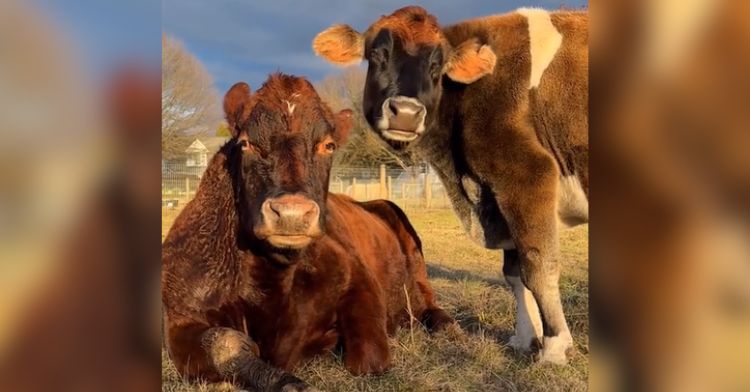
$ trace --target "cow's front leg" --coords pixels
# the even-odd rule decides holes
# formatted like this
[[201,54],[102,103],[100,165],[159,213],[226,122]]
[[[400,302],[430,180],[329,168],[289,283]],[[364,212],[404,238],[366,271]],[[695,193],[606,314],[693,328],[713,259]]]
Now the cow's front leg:
[[[556,194],[546,189],[527,188],[525,200],[517,199],[506,204],[503,211],[510,211],[508,218],[516,245],[519,262],[521,283],[532,293],[541,314],[544,334],[541,351],[538,356],[540,361],[564,365],[567,361],[567,353],[574,345],[563,311],[559,286],[560,269],[555,202],[554,198],[545,198],[548,194]],[[533,309],[533,300],[527,297],[521,286],[511,278],[511,284],[514,284],[514,291],[518,290],[516,297],[524,302],[518,304],[519,310],[525,306],[526,313],[530,314]]]
[[251,388],[258,391],[279,392],[313,392],[317,390],[286,371],[269,365],[258,357],[259,352],[258,347],[247,335],[234,329],[219,327],[202,327],[199,323],[190,325],[168,325],[168,343],[172,358],[178,370],[183,376],[214,381],[227,381],[235,383],[244,388]]
[[509,284],[516,300],[516,315],[515,332],[509,341],[509,345],[515,349],[524,352],[529,352],[541,347],[543,332],[541,317],[537,303],[532,293],[525,285],[522,280],[521,275],[520,262],[517,249],[503,250],[503,272],[506,280]]
[[359,280],[352,280],[352,288],[346,293],[339,312],[339,329],[343,338],[344,346],[345,365],[350,372],[355,375],[376,374],[383,374],[390,366],[391,360],[386,327],[387,316],[385,303],[379,288],[371,279],[367,279],[363,282]]
[[[537,145],[528,144],[530,139],[516,140],[519,159],[510,164],[505,161],[495,167],[486,167],[487,173],[503,173],[502,175],[486,176],[493,180],[492,187],[499,191],[496,196],[498,204],[508,224],[517,253],[520,269],[520,277],[523,285],[531,291],[541,314],[544,334],[541,351],[539,355],[540,361],[562,364],[567,363],[567,352],[573,348],[572,339],[563,311],[559,287],[560,267],[558,237],[557,194],[559,171],[553,158]],[[526,301],[527,295],[517,285],[528,314],[533,301]]]

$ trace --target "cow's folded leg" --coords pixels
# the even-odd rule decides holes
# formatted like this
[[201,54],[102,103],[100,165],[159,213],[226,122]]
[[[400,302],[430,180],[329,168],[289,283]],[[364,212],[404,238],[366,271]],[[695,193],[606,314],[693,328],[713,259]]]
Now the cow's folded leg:
[[515,349],[524,352],[532,351],[541,347],[543,334],[541,316],[535,299],[532,293],[524,284],[521,278],[520,261],[516,249],[503,250],[503,272],[506,280],[510,285],[516,301],[516,311],[515,332],[509,341],[509,345]]
[[173,359],[178,370],[183,376],[211,381],[228,381],[244,387],[259,391],[305,391],[310,392],[315,390],[293,375],[281,369],[271,366],[258,357],[258,347],[246,334],[230,328],[216,327],[206,328],[194,324],[186,326],[169,328],[168,342]]
[[300,379],[281,369],[272,366],[259,358],[257,345],[245,334],[233,329],[215,327],[204,332],[202,341],[204,348],[208,354],[214,368],[225,379],[230,380],[244,387],[250,387],[260,391],[282,391],[286,392],[301,391],[311,392],[315,390]]
[[386,311],[384,302],[376,296],[377,290],[375,284],[364,278],[365,282],[357,282],[351,290],[346,294],[339,311],[339,326],[344,345],[345,366],[354,375],[381,374],[390,368],[391,361],[386,324]]
[[378,375],[383,373],[389,369],[391,360],[390,355],[385,325],[380,328],[372,328],[365,325],[368,321],[361,319],[354,327],[360,330],[344,334],[345,366],[353,375]]

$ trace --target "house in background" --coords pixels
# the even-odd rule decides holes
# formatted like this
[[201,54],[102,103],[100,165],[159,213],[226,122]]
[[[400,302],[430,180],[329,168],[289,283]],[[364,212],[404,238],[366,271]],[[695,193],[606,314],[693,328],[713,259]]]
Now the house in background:
[[193,140],[191,144],[185,149],[185,167],[199,167],[206,168],[210,159],[228,139],[224,137],[206,137],[201,139],[197,138]]
[[212,157],[229,139],[228,137],[198,137],[190,139],[183,141],[183,146],[178,148],[178,152],[162,156],[162,193],[163,199],[170,199],[175,197],[184,198],[190,198],[195,191],[200,179]]

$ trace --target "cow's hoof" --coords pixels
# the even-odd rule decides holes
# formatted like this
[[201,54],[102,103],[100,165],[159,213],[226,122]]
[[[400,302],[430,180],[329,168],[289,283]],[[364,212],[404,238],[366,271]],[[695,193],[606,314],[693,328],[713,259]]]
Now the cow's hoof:
[[538,362],[542,364],[549,363],[559,365],[567,365],[567,355],[569,351],[572,351],[573,347],[572,337],[568,336],[545,337],[543,347],[538,356]]
[[373,375],[371,376],[381,375],[390,369],[390,355],[387,350],[387,349],[377,355],[375,354],[366,356],[358,357],[354,355],[348,355],[346,361],[346,366],[350,373],[356,376]]
[[422,322],[428,330],[432,333],[440,332],[458,326],[457,322],[443,310],[439,308],[435,308],[433,309],[427,309],[422,316]]
[[534,352],[538,351],[541,346],[540,339],[535,336],[528,336],[516,334],[511,336],[509,340],[508,345],[517,351],[525,353]]

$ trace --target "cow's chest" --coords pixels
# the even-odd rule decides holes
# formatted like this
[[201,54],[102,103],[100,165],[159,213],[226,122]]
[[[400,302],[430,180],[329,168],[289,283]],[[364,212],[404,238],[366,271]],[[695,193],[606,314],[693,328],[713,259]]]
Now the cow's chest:
[[342,293],[344,281],[342,276],[335,274],[326,274],[319,270],[311,269],[297,271],[290,285],[261,285],[257,288],[261,294],[246,306],[246,314],[248,334],[259,345],[261,357],[278,366],[284,367],[292,366],[301,360],[333,348],[338,340],[336,328],[338,306]]

